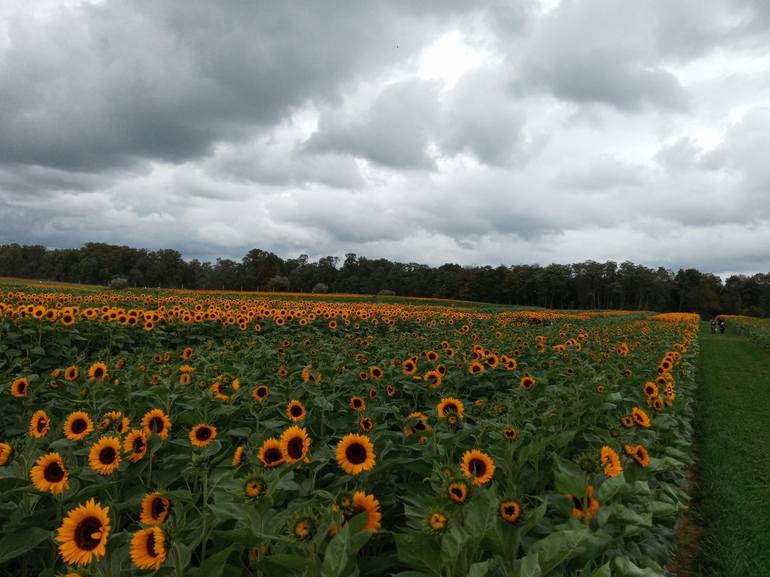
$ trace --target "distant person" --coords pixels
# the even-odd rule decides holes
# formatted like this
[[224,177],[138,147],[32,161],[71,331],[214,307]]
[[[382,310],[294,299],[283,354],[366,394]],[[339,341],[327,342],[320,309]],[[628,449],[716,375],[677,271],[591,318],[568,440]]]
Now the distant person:
[[711,332],[712,334],[716,334],[717,332],[717,322],[716,318],[712,318],[710,321]]
[[720,333],[722,334],[725,332],[726,326],[726,321],[725,319],[720,317],[718,322],[719,328]]

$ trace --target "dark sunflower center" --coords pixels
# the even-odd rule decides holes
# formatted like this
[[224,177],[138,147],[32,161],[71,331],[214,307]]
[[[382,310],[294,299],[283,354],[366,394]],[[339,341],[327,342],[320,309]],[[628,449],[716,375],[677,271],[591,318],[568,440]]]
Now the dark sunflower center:
[[157,497],[152,500],[151,506],[151,514],[154,519],[159,519],[166,511],[166,504],[163,498]]
[[149,423],[149,427],[153,432],[159,433],[163,431],[165,427],[163,420],[159,417],[153,417]]
[[303,439],[299,437],[293,437],[288,443],[287,449],[289,456],[293,459],[297,459],[301,458],[303,454],[303,450],[304,446]]
[[453,487],[449,489],[451,490],[450,491],[455,497],[459,499],[463,498],[463,492],[461,488],[459,487]]
[[584,511],[584,508],[581,499],[573,497],[573,506],[576,510],[580,512]]
[[515,507],[511,505],[507,505],[503,508],[505,515],[509,516],[513,516],[515,513]]
[[80,522],[75,529],[74,539],[77,546],[80,550],[90,551],[96,548],[99,544],[101,540],[92,536],[101,532],[102,524],[100,520],[95,517],[88,517]]
[[301,407],[297,405],[293,405],[290,410],[292,416],[295,417],[300,417],[303,413],[303,411]]
[[265,453],[264,458],[267,463],[274,463],[280,461],[282,458],[282,454],[279,448],[269,448]]
[[87,426],[86,422],[83,418],[79,418],[74,420],[71,426],[72,432],[76,434],[81,434],[86,430]]
[[362,401],[359,399],[354,399],[353,403],[354,407],[358,408],[362,405]]
[[414,428],[417,430],[421,431],[425,430],[426,426],[424,422],[420,420],[420,421],[417,422]]
[[102,464],[107,465],[112,464],[115,460],[117,454],[115,449],[112,447],[105,447],[100,451],[99,456],[99,460]]
[[212,430],[208,427],[201,427],[196,430],[195,436],[198,441],[205,441],[211,438],[212,434]]
[[56,483],[60,482],[64,479],[65,473],[64,469],[62,467],[58,462],[55,461],[50,463],[45,467],[44,472],[44,477],[47,482],[52,483]]
[[134,453],[138,453],[142,452],[145,448],[145,443],[142,437],[138,435],[133,441],[132,448]]
[[445,408],[445,412],[450,411],[457,413],[458,412],[458,408],[456,404],[452,403],[447,403],[444,408]]
[[96,367],[94,371],[94,376],[98,378],[103,376],[104,372],[104,369],[101,367]]
[[475,477],[480,477],[484,475],[487,470],[487,466],[485,462],[479,459],[472,459],[469,463],[469,469]]
[[44,417],[40,417],[37,422],[37,431],[38,433],[42,433],[46,426],[46,420]]
[[261,398],[266,396],[267,394],[267,390],[262,388],[258,388],[260,389],[257,389],[257,395]]
[[354,465],[358,465],[363,463],[366,461],[368,454],[366,448],[359,443],[352,443],[347,447],[345,452],[347,460]]
[[158,554],[155,549],[155,537],[154,532],[150,532],[147,538],[146,546],[146,550],[149,556],[156,557]]

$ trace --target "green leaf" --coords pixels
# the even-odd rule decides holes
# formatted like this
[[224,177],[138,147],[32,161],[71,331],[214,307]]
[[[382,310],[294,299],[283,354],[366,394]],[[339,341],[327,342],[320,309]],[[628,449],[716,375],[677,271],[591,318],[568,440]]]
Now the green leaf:
[[321,572],[321,577],[342,577],[349,562],[350,552],[350,524],[345,524],[341,530],[337,533],[327,546],[324,557]]
[[232,545],[206,559],[195,571],[191,573],[191,577],[221,577],[227,560],[234,548],[234,546]]
[[489,568],[489,560],[481,562],[473,563],[469,569],[468,577],[484,577],[487,575]]
[[603,565],[593,572],[590,577],[612,577],[610,563],[608,562]]
[[4,563],[21,555],[33,549],[51,536],[51,532],[35,527],[31,527],[13,531],[0,540],[0,564]]
[[568,461],[555,454],[554,460],[557,466],[555,473],[555,486],[557,490],[562,493],[580,497],[584,495],[586,487],[586,477],[584,472],[574,462]]
[[539,562],[539,553],[535,552],[527,555],[521,559],[516,561],[514,568],[513,575],[515,577],[540,577],[542,573]]
[[498,516],[496,498],[491,491],[484,491],[478,498],[474,500],[465,518],[464,527],[474,541],[479,542],[486,536],[492,526],[496,523]]
[[614,559],[615,568],[618,570],[621,577],[660,577],[660,574],[651,569],[639,567],[625,557],[618,557]]
[[299,555],[285,554],[274,554],[266,557],[263,561],[266,565],[271,565],[276,567],[285,568],[294,571],[299,571],[304,569],[309,565],[310,561],[307,557],[303,557]]
[[458,558],[463,551],[467,542],[469,541],[470,535],[459,526],[454,523],[444,535],[441,544],[441,558],[444,563],[451,567],[455,564]]
[[397,550],[398,559],[402,562],[410,566],[426,570],[430,573],[436,575],[440,575],[440,570],[436,561],[440,554],[440,550],[435,538],[426,534],[417,532],[408,532],[394,534]]
[[557,531],[537,542],[529,549],[528,554],[538,553],[541,571],[545,574],[569,560],[580,555],[591,533],[587,527],[583,526],[579,529],[566,529]]

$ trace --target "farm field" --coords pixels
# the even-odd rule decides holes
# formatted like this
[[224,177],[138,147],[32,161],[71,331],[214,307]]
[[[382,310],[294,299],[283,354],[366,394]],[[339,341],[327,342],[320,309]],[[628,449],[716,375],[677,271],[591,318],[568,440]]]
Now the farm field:
[[675,521],[688,504],[685,471],[691,461],[699,323],[698,315],[625,312],[559,312],[416,300],[315,297],[183,292],[107,292],[61,286],[24,288],[6,284],[0,298],[0,575],[167,575],[204,577],[258,575],[450,577],[454,576],[589,577],[664,575],[675,545]]

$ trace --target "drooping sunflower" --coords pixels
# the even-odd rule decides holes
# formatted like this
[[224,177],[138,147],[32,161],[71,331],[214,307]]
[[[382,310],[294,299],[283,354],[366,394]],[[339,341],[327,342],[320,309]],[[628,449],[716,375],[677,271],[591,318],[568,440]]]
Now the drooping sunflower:
[[306,457],[311,444],[311,440],[305,428],[301,428],[297,426],[293,426],[282,433],[280,440],[280,446],[281,452],[285,461],[290,464],[294,463]]
[[171,510],[171,502],[159,492],[148,493],[142,500],[140,516],[140,523],[153,526],[163,524],[167,519]]
[[244,450],[244,446],[239,446],[235,449],[231,463],[231,464],[236,467],[241,465],[243,457]]
[[470,488],[464,480],[458,480],[450,483],[447,487],[447,494],[450,500],[458,504],[462,504],[466,502],[470,494]]
[[30,435],[34,438],[39,439],[43,438],[47,435],[51,428],[51,421],[45,410],[38,410],[31,417],[28,430]]
[[30,471],[30,478],[34,486],[41,492],[49,492],[53,494],[61,494],[69,488],[69,476],[68,471],[58,452],[53,452],[40,457]]
[[381,513],[379,512],[380,504],[374,495],[368,494],[362,491],[358,491],[353,496],[353,511],[352,516],[365,512],[367,513],[367,521],[364,527],[374,533],[381,527]]
[[93,423],[90,418],[85,412],[80,411],[76,411],[69,414],[65,422],[63,427],[66,438],[74,441],[83,440],[94,428]]
[[284,463],[284,457],[281,449],[281,445],[280,441],[274,438],[270,438],[264,441],[258,452],[258,457],[262,465],[266,468],[274,468]]
[[494,461],[490,456],[481,451],[473,449],[466,451],[463,455],[460,470],[465,477],[472,478],[474,485],[479,486],[483,485],[491,481],[496,468]]
[[108,436],[104,436],[94,443],[89,451],[89,465],[94,471],[103,476],[110,475],[118,469],[121,459],[121,443],[119,437]]
[[305,418],[306,412],[305,408],[302,403],[298,400],[293,400],[288,403],[286,412],[289,419],[294,422],[298,422]]
[[96,380],[102,382],[108,375],[108,368],[106,364],[101,362],[95,362],[89,367],[88,372],[88,378],[91,380]]
[[464,418],[464,404],[459,399],[450,396],[442,399],[437,406],[437,413],[439,417],[444,418],[453,413],[457,418],[462,419]]
[[586,518],[590,520],[598,510],[600,506],[600,502],[593,498],[593,493],[594,489],[592,485],[588,485],[586,489],[586,494],[585,498],[576,497],[571,495],[567,495],[573,506],[571,514],[578,519],[582,519]]
[[143,417],[141,422],[147,436],[149,437],[153,434],[157,434],[162,439],[167,439],[170,433],[171,423],[170,419],[162,409],[156,408],[147,412]]
[[196,447],[205,447],[215,440],[217,436],[217,430],[215,426],[207,424],[198,424],[192,428],[188,435],[188,437],[192,445]]
[[149,570],[155,570],[159,569],[166,559],[167,553],[165,543],[165,535],[163,531],[160,527],[149,527],[138,531],[133,534],[131,539],[130,554],[131,559],[134,565],[140,569]]
[[11,393],[14,397],[21,398],[28,396],[30,390],[29,381],[27,377],[19,377],[12,382],[10,389]]
[[9,461],[13,453],[13,448],[10,444],[4,443],[0,443],[0,466],[6,465]]
[[518,501],[511,499],[502,501],[499,505],[498,511],[501,518],[509,523],[514,524],[519,520],[522,510],[521,506]]
[[647,413],[642,409],[638,407],[632,407],[632,418],[636,424],[642,427],[647,428],[651,427],[651,422],[649,417]]
[[71,382],[76,381],[79,375],[79,371],[78,367],[74,365],[70,365],[65,369],[64,373],[64,377],[66,381]]
[[128,459],[133,462],[137,462],[143,458],[146,455],[148,447],[147,442],[147,434],[142,430],[134,429],[129,432],[123,442],[123,449],[126,454]]
[[648,452],[644,446],[640,445],[624,445],[624,450],[628,456],[632,458],[643,467],[647,467],[650,462],[650,457]]
[[103,507],[92,499],[68,512],[57,532],[57,540],[60,544],[59,551],[66,564],[85,565],[90,563],[93,559],[102,557],[106,551],[106,546],[110,531],[109,507]]
[[601,456],[600,460],[605,473],[608,477],[614,477],[622,473],[623,469],[620,460],[619,456],[615,450],[606,445],[601,448]]
[[352,475],[357,475],[364,471],[369,471],[373,469],[376,463],[376,456],[373,444],[367,436],[356,434],[348,434],[339,441],[336,450],[336,459],[341,468],[346,472]]

